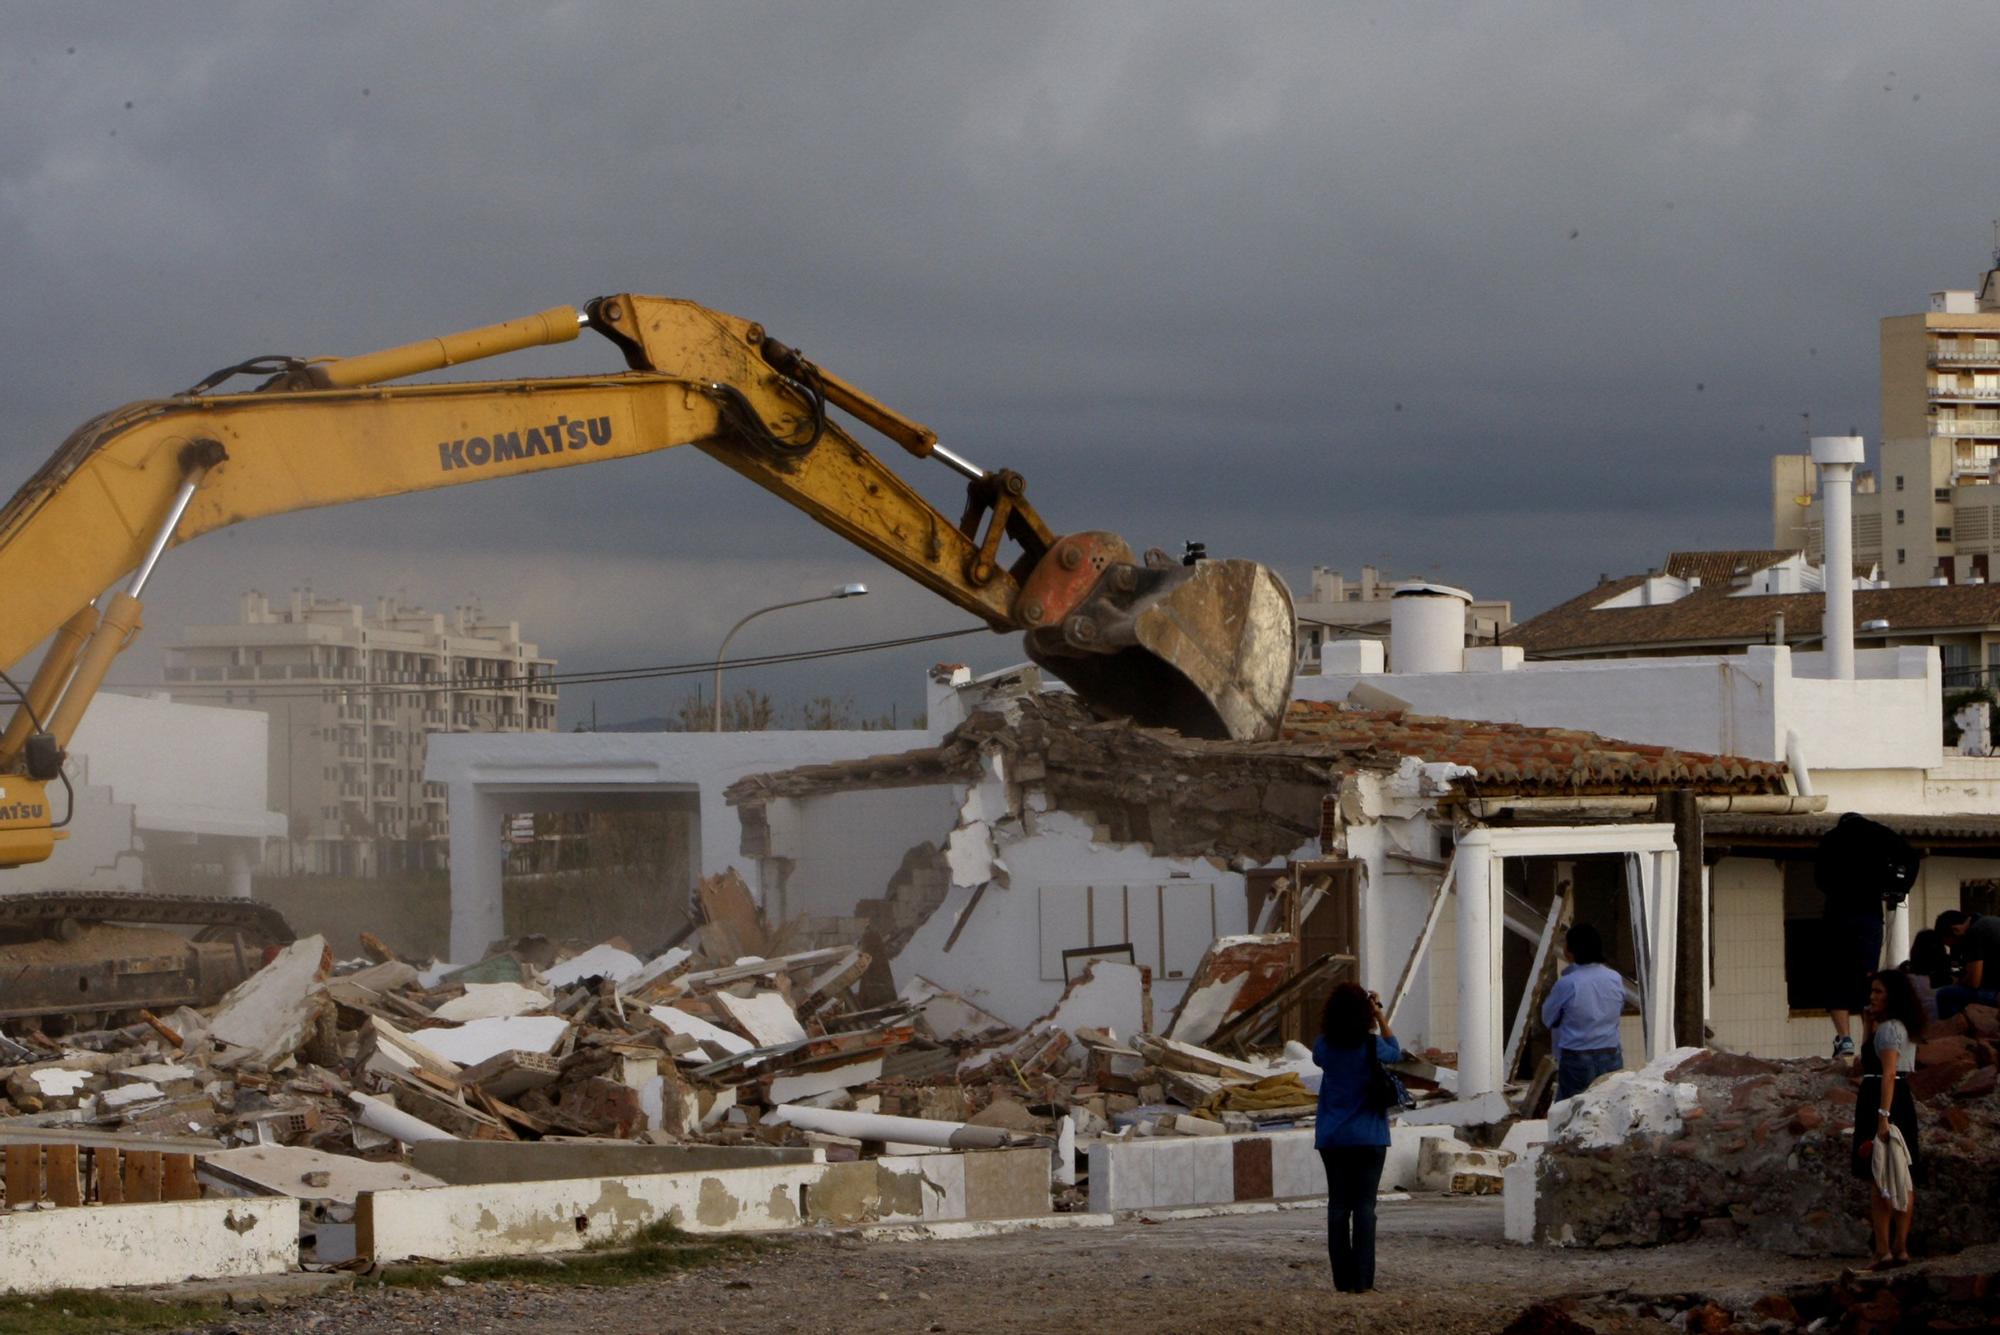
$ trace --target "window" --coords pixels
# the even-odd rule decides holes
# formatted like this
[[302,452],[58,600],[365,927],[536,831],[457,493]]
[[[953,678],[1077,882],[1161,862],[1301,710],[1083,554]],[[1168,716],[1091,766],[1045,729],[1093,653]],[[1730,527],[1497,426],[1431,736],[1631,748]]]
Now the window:
[[1949,503],[1951,500],[1951,487],[1939,487],[1934,489],[1934,501],[1941,503]]
[[1977,683],[1977,664],[1973,647],[1960,643],[1941,643],[1939,647],[1942,682],[1946,687],[1972,685]]
[[1905,512],[1902,508],[1895,511],[1895,524],[1900,525],[1905,524]]
[[1897,548],[1895,557],[1897,564],[1906,564],[1906,550],[1901,548]]
[[1952,529],[1949,527],[1940,527],[1935,530],[1935,537],[1937,542],[1948,542],[1952,541]]
[[1904,491],[1904,475],[1896,475],[1894,479],[1894,489],[1898,492]]
[[1793,1011],[1824,1011],[1829,994],[1830,960],[1822,917],[1824,897],[1815,886],[1811,859],[1783,861],[1784,960],[1788,1008]]

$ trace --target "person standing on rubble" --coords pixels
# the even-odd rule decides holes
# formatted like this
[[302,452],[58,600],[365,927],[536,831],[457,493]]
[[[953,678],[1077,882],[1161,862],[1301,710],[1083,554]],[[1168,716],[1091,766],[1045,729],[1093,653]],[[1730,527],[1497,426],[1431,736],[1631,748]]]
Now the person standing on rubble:
[[1625,1002],[1625,984],[1618,972],[1604,963],[1601,935],[1588,923],[1576,923],[1566,931],[1564,957],[1571,961],[1542,1004],[1541,1018],[1551,1032],[1558,1061],[1557,1101],[1572,1097],[1588,1088],[1600,1076],[1623,1067],[1619,1025]]
[[1921,859],[1908,842],[1891,829],[1856,812],[1846,812],[1815,847],[1814,882],[1823,895],[1822,919],[1827,963],[1827,1006],[1835,1034],[1831,1055],[1838,1061],[1854,1057],[1856,1048],[1850,1030],[1850,1013],[1866,1006],[1870,978],[1882,967],[1885,911],[1903,902],[1913,886]]
[[1381,1065],[1402,1060],[1402,1053],[1376,995],[1351,982],[1335,986],[1326,1001],[1312,1057],[1323,1072],[1318,1096],[1315,1145],[1325,1167],[1328,1186],[1328,1248],[1335,1288],[1342,1292],[1367,1292],[1374,1288],[1376,1201],[1390,1139],[1384,1088],[1389,1083]]
[[1916,1036],[1926,1024],[1921,1005],[1907,975],[1898,970],[1882,970],[1869,979],[1868,1005],[1863,1014],[1865,1043],[1861,1055],[1862,1076],[1857,1096],[1853,1137],[1853,1172],[1868,1184],[1874,1247],[1873,1269],[1889,1269],[1909,1263],[1908,1238],[1913,1215],[1915,1184],[1922,1178],[1916,1109],[1908,1079],[1916,1064]]

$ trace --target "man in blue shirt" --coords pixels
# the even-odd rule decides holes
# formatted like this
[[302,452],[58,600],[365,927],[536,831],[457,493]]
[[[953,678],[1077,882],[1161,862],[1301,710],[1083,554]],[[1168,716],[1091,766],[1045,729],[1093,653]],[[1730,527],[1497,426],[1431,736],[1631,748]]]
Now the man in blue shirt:
[[1619,1027],[1625,999],[1624,981],[1617,972],[1603,963],[1603,947],[1598,931],[1587,923],[1577,923],[1566,931],[1564,954],[1572,962],[1552,988],[1540,1011],[1543,1022],[1551,1030],[1558,1058],[1558,1082],[1555,1097],[1557,1101],[1579,1094],[1600,1076],[1623,1067]]

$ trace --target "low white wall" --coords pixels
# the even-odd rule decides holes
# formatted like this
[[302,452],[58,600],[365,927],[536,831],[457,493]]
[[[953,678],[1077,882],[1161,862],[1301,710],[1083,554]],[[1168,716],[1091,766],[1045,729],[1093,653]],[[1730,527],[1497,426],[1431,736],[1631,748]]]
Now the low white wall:
[[[377,1263],[416,1258],[444,1261],[575,1251],[626,1237],[651,1223],[667,1221],[690,1233],[783,1231],[812,1223],[947,1222],[973,1218],[1036,1217],[1049,1213],[1051,1154],[1043,1148],[923,1154],[835,1164],[822,1162],[662,1174],[391,1190],[361,1194],[357,1210],[357,1247]],[[898,1178],[915,1189],[882,1188]]]
[[1304,676],[1294,683],[1299,699],[1340,700],[1360,681],[1405,699],[1419,712],[1459,718],[1589,730],[1609,738],[1761,760],[1784,760],[1787,732],[1798,732],[1808,767],[1832,769],[1928,768],[1940,760],[1941,689],[1935,650],[1924,646],[1870,651],[1858,655],[1856,681],[1825,680],[1822,657],[1773,646],[1752,646],[1744,654],[1533,662],[1510,670],[1431,674]]
[[31,1294],[63,1289],[88,1289],[177,1283],[190,1279],[229,1278],[287,1273],[299,1264],[300,1202],[289,1198],[239,1198],[181,1202],[74,1207],[0,1214],[0,1293]]
[[[284,814],[267,809],[267,715],[258,710],[213,707],[102,692],[91,704],[72,741],[71,751],[82,757],[89,782],[110,787],[116,800],[133,804],[138,827],[163,832],[257,838],[285,833]],[[190,775],[200,775],[200,783],[189,783]]]

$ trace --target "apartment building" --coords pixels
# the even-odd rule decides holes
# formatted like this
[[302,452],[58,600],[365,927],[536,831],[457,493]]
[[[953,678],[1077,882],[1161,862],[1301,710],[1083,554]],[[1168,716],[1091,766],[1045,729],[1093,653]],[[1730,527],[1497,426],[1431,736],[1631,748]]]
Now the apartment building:
[[[1318,671],[1323,645],[1338,640],[1371,640],[1388,643],[1392,598],[1395,588],[1406,581],[1387,575],[1370,564],[1362,566],[1359,580],[1349,580],[1339,571],[1315,565],[1306,595],[1294,599],[1302,671]],[[1467,644],[1495,644],[1499,635],[1513,625],[1510,601],[1486,599],[1469,601],[1466,610]]]
[[[1999,562],[2000,450],[2000,251],[1995,251],[1994,267],[1984,274],[1977,289],[1933,291],[1925,312],[1884,318],[1880,330],[1881,434],[1879,469],[1857,475],[1853,499],[1854,550],[1857,563],[1877,563],[1890,586],[1984,582]],[[1804,455],[1780,455],[1772,462],[1773,547],[1805,551],[1817,561],[1823,553],[1822,521],[1809,458]]]
[[262,711],[269,716],[269,801],[287,814],[289,832],[266,853],[266,871],[356,876],[444,867],[450,827],[443,785],[423,782],[426,738],[436,732],[549,732],[555,729],[558,692],[552,677],[556,662],[521,637],[519,622],[486,619],[475,604],[444,614],[381,598],[373,608],[297,590],[280,606],[254,590],[242,596],[235,623],[188,627],[181,642],[167,649],[166,685],[175,700]]

